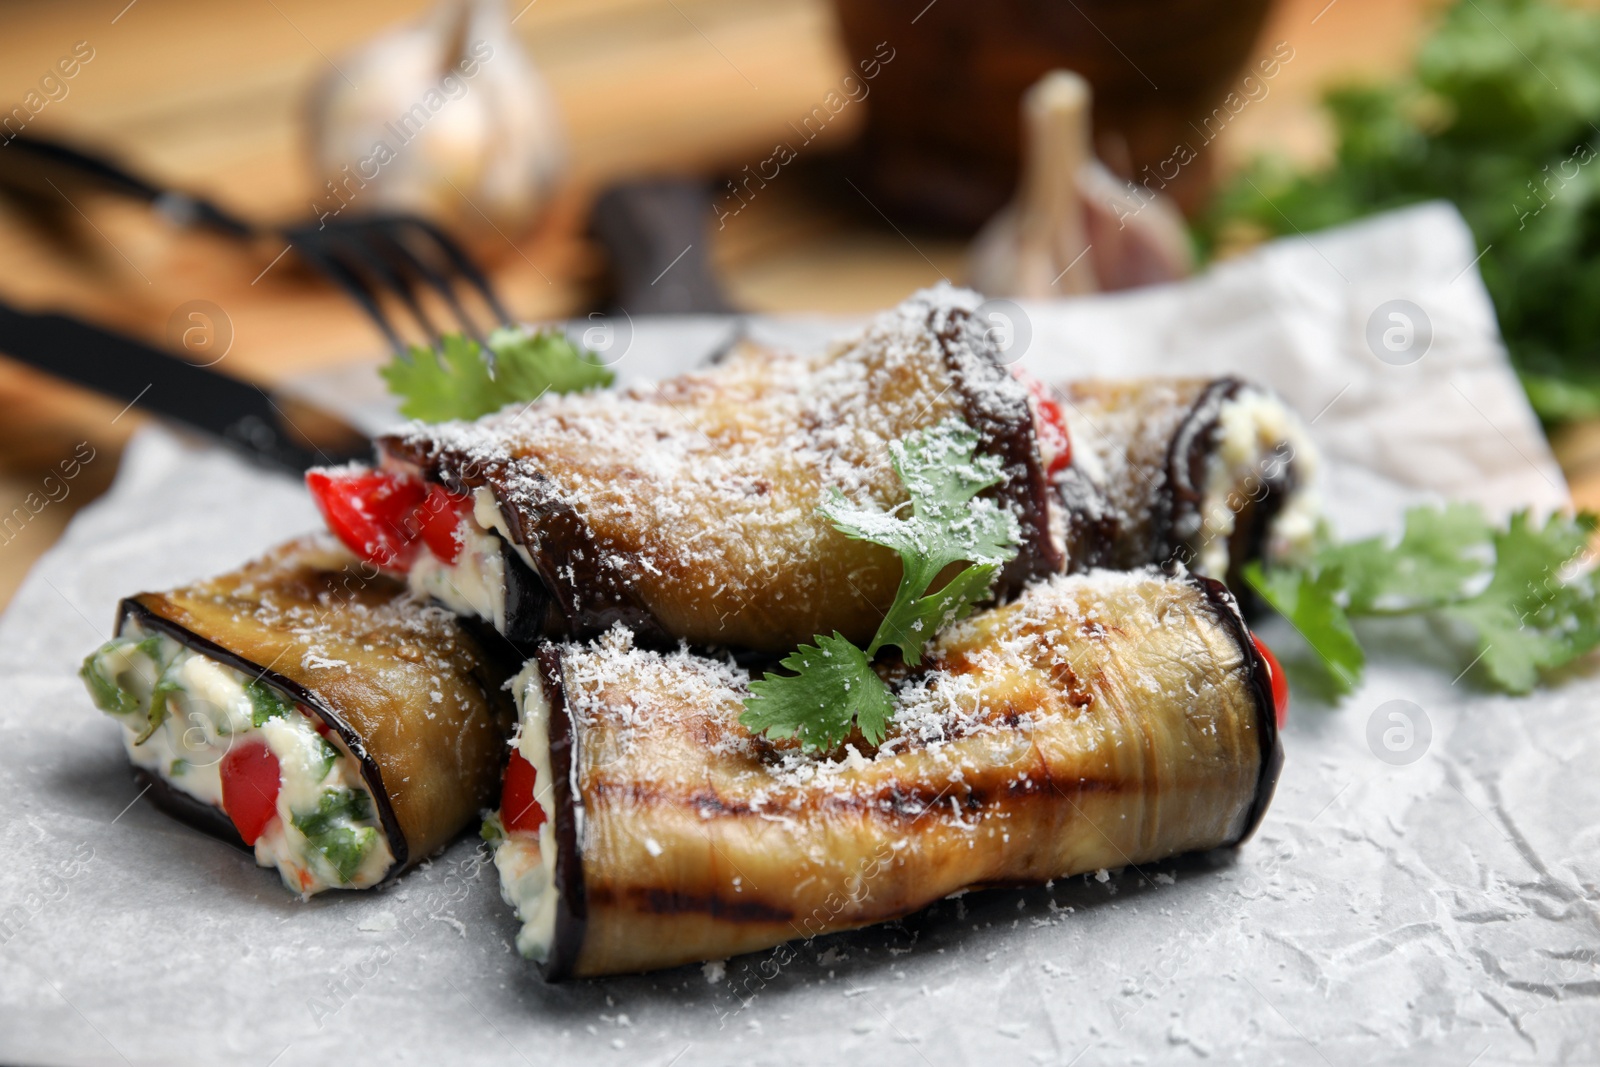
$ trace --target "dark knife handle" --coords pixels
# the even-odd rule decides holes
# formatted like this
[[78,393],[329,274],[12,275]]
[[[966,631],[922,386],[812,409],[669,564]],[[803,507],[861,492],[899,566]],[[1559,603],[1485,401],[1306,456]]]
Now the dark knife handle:
[[256,231],[246,222],[205,197],[158,186],[111,159],[60,142],[20,133],[4,142],[4,152],[0,152],[0,185],[18,185],[38,191],[38,182],[49,184],[53,177],[76,186],[87,182],[152,204],[166,217],[181,225],[206,225],[237,237],[250,238]]
[[195,366],[143,342],[61,314],[24,312],[0,302],[0,352],[55,376],[197,429],[227,444],[261,464],[298,474],[315,465],[371,458],[371,441],[337,417],[319,417],[315,433],[302,429],[310,420],[289,418],[282,405],[257,386],[206,368]]
[[710,254],[711,190],[705,182],[681,178],[660,178],[630,181],[611,186],[597,199],[589,227],[606,250],[611,264],[617,305],[632,315],[668,313],[724,313],[736,310],[712,272]]

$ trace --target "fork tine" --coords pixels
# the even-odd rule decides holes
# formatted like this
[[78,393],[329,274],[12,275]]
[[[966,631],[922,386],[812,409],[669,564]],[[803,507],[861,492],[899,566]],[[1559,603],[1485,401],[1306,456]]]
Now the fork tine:
[[442,344],[442,335],[422,306],[416,295],[414,281],[402,264],[397,264],[383,236],[383,227],[368,223],[358,223],[343,227],[332,227],[328,232],[332,246],[362,263],[370,276],[375,275],[380,283],[399,297],[435,348]]
[[513,319],[495,293],[487,278],[455,240],[431,222],[418,216],[405,215],[393,217],[396,223],[407,224],[428,236],[441,249],[457,271],[471,283],[497,318],[499,324],[505,326],[515,325]]
[[403,360],[410,361],[409,349],[384,313],[367,283],[345,263],[334,256],[310,232],[296,231],[286,235],[302,258],[357,302],[384,335],[394,354]]
[[406,240],[404,227],[395,225],[392,219],[374,220],[370,235],[376,250],[388,257],[395,268],[412,278],[419,277],[445,300],[464,331],[486,349],[486,339],[459,299],[449,279],[415,251]]

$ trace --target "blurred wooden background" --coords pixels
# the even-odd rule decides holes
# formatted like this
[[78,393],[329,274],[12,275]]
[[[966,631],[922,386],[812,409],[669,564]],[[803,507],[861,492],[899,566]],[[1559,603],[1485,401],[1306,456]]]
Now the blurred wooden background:
[[[648,172],[731,172],[760,160],[842,78],[848,66],[827,0],[533,0],[514,23],[556,94],[571,141],[572,179],[534,235],[492,254],[495,280],[517,316],[531,320],[567,316],[594,304],[604,265],[582,229],[595,189],[620,176]],[[203,0],[11,0],[0,6],[0,106],[10,108],[78,41],[89,41],[95,56],[28,128],[107,149],[161,181],[207,193],[243,214],[264,219],[310,218],[315,188],[302,139],[305,90],[339,52],[426,7],[424,0],[354,3],[284,0],[221,4]],[[15,216],[0,212],[0,295],[24,306],[64,308],[157,340],[178,305],[201,298],[223,307],[236,337],[225,370],[266,381],[332,362],[378,357],[382,342],[346,299],[281,265],[251,284],[266,262],[211,238],[175,235],[141,208],[94,197],[81,204],[83,258],[69,261]],[[845,183],[823,182],[803,170],[772,184],[713,238],[712,259],[736,303],[753,310],[859,312],[885,306],[941,275],[962,278],[964,244],[897,229]],[[1396,70],[1412,52],[1431,2],[1417,0],[1281,0],[1260,39],[1258,55],[1285,41],[1296,51],[1265,97],[1242,112],[1216,145],[1224,168],[1265,147],[1313,160],[1327,152],[1327,132],[1314,107],[1315,93],[1330,77]],[[75,510],[111,481],[120,448],[141,417],[0,361],[0,512],[39,489],[42,477],[86,439],[98,452],[65,501],[48,507],[0,552],[0,605]],[[1600,503],[1600,445],[1580,436],[1562,445],[1580,500]],[[861,106],[852,105],[824,135],[837,146],[860,124]]]

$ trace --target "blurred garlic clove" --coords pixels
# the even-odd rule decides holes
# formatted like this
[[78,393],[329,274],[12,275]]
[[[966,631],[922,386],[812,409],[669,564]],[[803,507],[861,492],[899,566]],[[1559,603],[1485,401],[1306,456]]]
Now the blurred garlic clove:
[[526,230],[548,199],[565,165],[564,139],[551,93],[514,34],[502,0],[446,0],[419,23],[384,33],[336,61],[337,67],[315,85],[310,100],[311,147],[322,187],[312,207],[319,217],[349,213],[413,212],[434,219],[471,242],[490,242]]
[[1091,89],[1081,75],[1055,70],[1029,89],[1022,102],[1025,165],[1017,200],[997,214],[976,237],[971,254],[972,286],[991,296],[1042,298],[1124,288],[1179,279],[1192,271],[1192,252],[1184,220],[1168,199],[1147,190],[1137,190],[1114,176],[1092,154]]
[[1187,225],[1175,203],[1163,195],[1146,191],[1135,192],[1096,159],[1079,172],[1078,185],[1086,218],[1087,232],[1101,289],[1111,291],[1178,280],[1193,272],[1194,253]]
[[1052,72],[1029,89],[1022,101],[1024,161],[1018,197],[985,226],[973,245],[973,286],[992,296],[1039,297],[1093,292],[1100,288],[1089,250],[1086,221],[1075,178],[1094,157],[1090,140],[1090,90],[1086,81],[1074,73]]

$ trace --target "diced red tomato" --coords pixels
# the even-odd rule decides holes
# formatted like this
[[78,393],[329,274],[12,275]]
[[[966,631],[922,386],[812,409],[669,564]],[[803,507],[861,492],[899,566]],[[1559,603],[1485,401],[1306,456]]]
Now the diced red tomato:
[[546,820],[544,809],[534,798],[537,777],[535,768],[518,750],[513,749],[505,777],[500,811],[502,823],[507,831],[519,831],[536,832]]
[[1287,678],[1279,662],[1268,646],[1252,633],[1252,640],[1268,666],[1278,728],[1282,728],[1286,723],[1289,704],[1289,688]]
[[462,520],[473,499],[469,496],[452,493],[439,483],[430,484],[417,516],[422,539],[434,556],[447,564],[456,564],[463,543],[458,536]]
[[427,494],[422,480],[382,470],[329,471],[313,470],[306,474],[307,486],[332,532],[349,548],[363,559],[378,566],[402,571],[408,568],[417,550],[415,528],[409,522]]
[[1070,436],[1062,407],[1049,388],[1037,379],[1019,368],[1013,368],[1013,375],[1029,389],[1041,452],[1047,466],[1047,476],[1052,477],[1070,465],[1072,457]]
[[237,745],[228,752],[221,763],[221,779],[224,809],[247,845],[254,845],[276,814],[276,804],[281,785],[280,761],[263,740],[255,739]]

